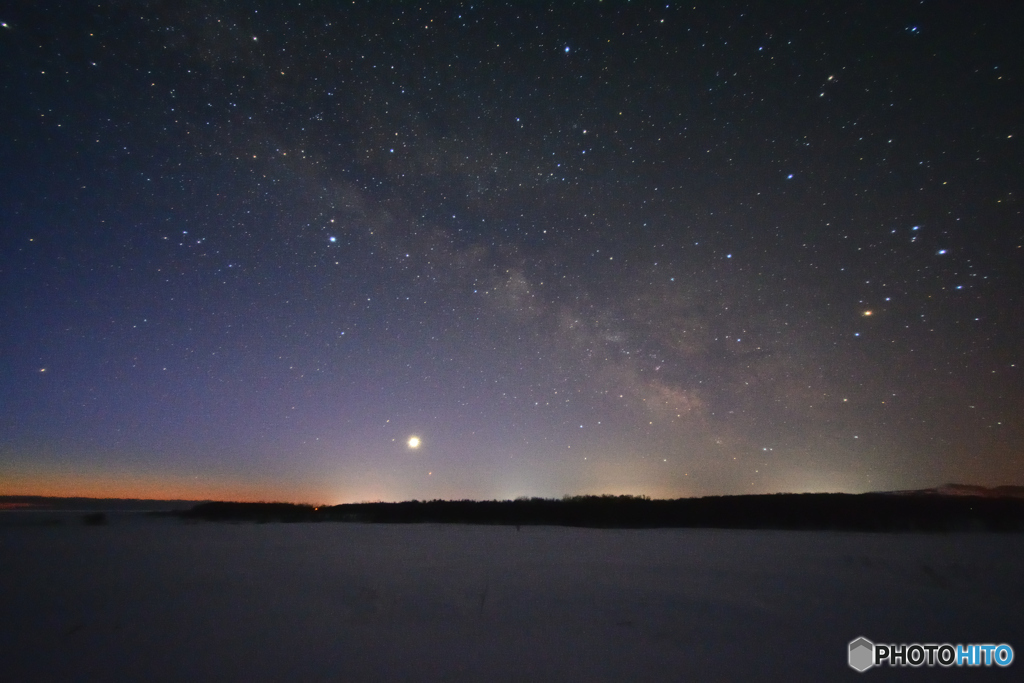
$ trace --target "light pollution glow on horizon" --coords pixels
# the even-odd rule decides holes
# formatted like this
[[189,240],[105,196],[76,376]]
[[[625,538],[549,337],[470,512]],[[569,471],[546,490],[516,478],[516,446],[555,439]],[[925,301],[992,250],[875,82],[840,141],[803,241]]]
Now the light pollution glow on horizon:
[[[480,489],[476,495],[465,496],[458,487],[446,488],[443,484],[445,469],[420,463],[424,473],[443,482],[429,497],[404,482],[394,481],[391,487],[374,472],[348,477],[354,486],[332,486],[330,482],[274,480],[252,482],[229,476],[218,477],[177,475],[144,474],[73,470],[38,472],[4,471],[0,495],[34,495],[64,497],[170,500],[226,500],[242,502],[285,502],[327,505],[362,502],[399,502],[405,500],[447,499],[510,500],[522,496],[557,498],[567,495],[645,495],[655,498],[669,499],[708,495],[730,495],[738,492],[678,489],[652,482],[638,482],[633,485],[610,485],[607,481],[629,479],[628,474],[611,462],[605,462],[598,470],[609,479],[603,484],[597,480],[559,490],[549,485],[533,486],[524,483]],[[829,482],[825,476],[816,480],[806,473],[797,473],[803,482],[779,482],[774,487],[770,481],[765,487],[737,493],[805,493],[836,492],[859,493],[882,489],[858,489],[837,481]]]

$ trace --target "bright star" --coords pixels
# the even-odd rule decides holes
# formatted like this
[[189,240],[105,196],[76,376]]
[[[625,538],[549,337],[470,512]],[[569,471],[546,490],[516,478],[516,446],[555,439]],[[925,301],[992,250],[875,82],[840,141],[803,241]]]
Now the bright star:
[[411,436],[408,440],[407,444],[409,448],[414,450],[419,448],[421,441],[419,437],[415,436]]

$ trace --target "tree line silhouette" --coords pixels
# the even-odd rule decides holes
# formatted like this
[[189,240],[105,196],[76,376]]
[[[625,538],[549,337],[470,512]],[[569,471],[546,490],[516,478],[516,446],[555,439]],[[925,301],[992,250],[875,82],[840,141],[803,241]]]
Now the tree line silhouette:
[[873,493],[861,494],[819,493],[721,496],[667,500],[654,500],[644,496],[571,496],[560,499],[528,498],[501,501],[445,500],[359,503],[324,506],[278,503],[207,502],[187,510],[168,513],[190,520],[269,523],[274,522],[447,523],[529,526],[542,525],[602,528],[701,528],[869,531],[915,531],[926,532],[975,531],[1024,532],[1024,498]]

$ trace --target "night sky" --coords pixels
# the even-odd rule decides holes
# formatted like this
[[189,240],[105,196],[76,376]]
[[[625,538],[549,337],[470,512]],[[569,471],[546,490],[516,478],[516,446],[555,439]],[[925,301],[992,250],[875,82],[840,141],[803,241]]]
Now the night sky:
[[0,32],[0,493],[282,500],[317,502],[634,493],[662,497],[741,493],[892,490],[958,483],[1024,484],[1024,434],[1023,5],[1017,2],[653,3],[607,1],[568,3],[28,2],[5,7]]

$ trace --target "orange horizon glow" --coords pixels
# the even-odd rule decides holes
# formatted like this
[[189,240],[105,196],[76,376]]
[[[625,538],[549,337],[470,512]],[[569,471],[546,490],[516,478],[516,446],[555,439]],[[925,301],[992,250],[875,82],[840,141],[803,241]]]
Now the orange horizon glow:
[[0,496],[36,496],[66,498],[90,498],[136,500],[174,500],[197,501],[211,500],[241,502],[279,502],[321,504],[319,500],[311,502],[309,496],[293,492],[282,495],[280,489],[276,492],[270,487],[214,482],[191,484],[170,480],[132,478],[128,480],[114,481],[74,476],[21,477],[0,487]]
[[[350,482],[348,486],[335,488],[311,482],[296,482],[290,485],[279,482],[241,482],[234,479],[220,480],[213,478],[196,480],[191,476],[128,474],[68,472],[23,473],[0,473],[0,496],[37,496],[63,498],[85,498],[141,500],[223,501],[232,502],[277,502],[316,505],[331,505],[368,502],[398,502],[416,499],[426,500],[446,497],[442,491],[416,491],[400,486],[398,491],[381,481],[366,480]],[[620,485],[610,485],[607,477],[597,477],[581,486],[569,486],[563,493],[569,495],[644,495],[659,499],[723,494],[719,492],[688,489],[677,490],[670,486],[644,486],[644,482],[636,481]],[[477,500],[509,499],[529,492],[517,491],[515,495],[497,491],[479,491]],[[837,487],[790,487],[790,490],[836,491]],[[449,493],[448,499],[465,497]],[[622,475],[616,471],[605,474]]]

